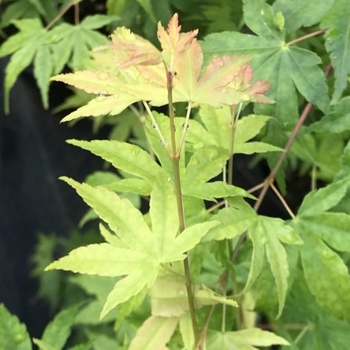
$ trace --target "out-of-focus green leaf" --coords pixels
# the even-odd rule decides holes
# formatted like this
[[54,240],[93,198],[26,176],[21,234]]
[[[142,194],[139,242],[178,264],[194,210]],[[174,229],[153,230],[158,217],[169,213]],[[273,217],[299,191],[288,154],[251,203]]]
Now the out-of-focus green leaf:
[[332,101],[333,103],[338,101],[347,85],[347,77],[350,72],[350,64],[348,58],[350,54],[350,24],[348,20],[350,14],[349,3],[345,0],[335,0],[334,4],[321,21],[321,27],[327,30],[325,35],[326,37],[326,48],[330,55],[330,56],[334,70],[335,79],[334,90]]
[[0,348],[6,350],[32,350],[32,347],[29,335],[26,328],[24,324],[21,324],[17,317],[10,314],[10,313],[3,304],[0,304]]
[[[42,336],[41,341],[45,344],[50,345],[54,349],[60,350],[62,349],[71,333],[71,328],[74,322],[76,314],[81,306],[82,305],[78,304],[63,310],[58,314],[55,317],[46,327]],[[51,350],[49,346],[49,348],[42,350]]]
[[178,322],[178,318],[174,317],[168,317],[150,316],[141,326],[138,330],[135,337],[132,341],[130,345],[129,350],[152,350],[157,349],[162,350],[166,349],[166,345],[174,332]]

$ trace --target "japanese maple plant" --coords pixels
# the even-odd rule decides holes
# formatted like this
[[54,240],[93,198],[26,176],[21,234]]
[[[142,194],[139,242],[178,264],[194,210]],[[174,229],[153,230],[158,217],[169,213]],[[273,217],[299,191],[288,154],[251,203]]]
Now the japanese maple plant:
[[[257,327],[252,288],[264,266],[271,270],[277,297],[275,318],[282,314],[289,285],[289,266],[294,255],[286,252],[286,246],[295,252],[303,242],[290,222],[256,214],[266,189],[272,184],[271,178],[261,185],[262,193],[258,200],[249,192],[233,185],[234,169],[234,155],[271,152],[283,155],[280,148],[263,142],[253,141],[271,117],[253,114],[240,116],[242,108],[250,102],[269,104],[274,102],[264,95],[270,87],[266,80],[253,81],[253,71],[249,63],[251,57],[237,54],[212,56],[204,65],[202,48],[197,39],[197,31],[182,33],[176,13],[165,28],[159,23],[157,34],[161,49],[124,27],[117,28],[111,36],[111,43],[92,52],[91,69],[55,76],[51,80],[60,81],[95,95],[89,103],[66,116],[63,122],[86,116],[118,115],[129,106],[144,124],[147,142],[141,145],[109,140],[78,141],[69,139],[70,144],[84,149],[102,158],[126,176],[112,183],[93,186],[63,176],[101,220],[100,231],[106,242],[78,248],[48,266],[47,270],[60,269],[82,274],[106,276],[118,279],[101,309],[101,319],[112,312],[127,304],[133,309],[145,299],[150,302],[150,313],[138,330],[130,345],[130,349],[171,349],[177,344],[184,349],[255,349],[255,346],[288,345],[288,341],[272,332]],[[126,191],[142,196],[149,205],[149,211],[141,213],[130,201],[122,196]],[[186,104],[184,116],[175,112],[179,103]],[[168,105],[168,115],[161,113],[157,107]],[[265,254],[269,265],[263,265]]]

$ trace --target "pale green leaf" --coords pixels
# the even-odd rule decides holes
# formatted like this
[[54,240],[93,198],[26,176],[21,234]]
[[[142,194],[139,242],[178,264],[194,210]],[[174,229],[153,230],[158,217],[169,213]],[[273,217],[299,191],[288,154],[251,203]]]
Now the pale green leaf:
[[10,313],[3,304],[0,304],[0,348],[6,350],[32,350],[31,342],[25,325],[20,323],[20,322],[16,316],[10,314]]
[[235,153],[244,154],[248,154],[246,155],[258,153],[275,152],[281,152],[284,150],[283,149],[264,142],[250,142],[239,145],[234,149]]
[[141,326],[138,330],[135,337],[132,341],[130,345],[129,350],[165,350],[167,344],[175,330],[178,323],[178,318],[172,317],[168,317],[150,316]]
[[184,253],[194,248],[200,241],[203,236],[213,227],[220,223],[216,221],[211,221],[207,222],[196,224],[187,228],[181,233],[180,233],[172,243],[164,249],[162,256],[163,262],[169,262],[181,260],[185,258]]
[[186,349],[191,349],[194,347],[194,343],[195,341],[193,332],[191,318],[189,313],[186,313],[180,317],[179,322],[179,327],[182,338],[185,348]]
[[[131,314],[135,311],[137,312],[143,306],[142,304],[146,297],[148,292],[148,287],[146,286],[137,294],[128,299],[127,301],[119,305],[118,304],[117,313],[117,319],[115,323],[115,327],[114,327],[116,330],[124,325],[125,325],[125,319]],[[108,315],[104,318],[108,319]]]
[[242,199],[239,206],[221,209],[218,214],[212,216],[212,220],[220,222],[220,224],[211,229],[206,235],[202,241],[216,240],[231,239],[241,234],[251,227],[254,223],[257,218],[255,211],[245,202]]
[[[157,157],[163,169],[171,178],[173,175],[173,169],[172,162],[167,149],[170,145],[171,139],[169,124],[169,120],[167,116],[163,114],[152,111],[153,116],[161,132],[164,137],[166,144],[163,144],[155,127],[151,121],[147,120],[145,128],[147,139],[153,151]],[[184,122],[184,118],[178,117],[175,120],[175,132],[176,144],[179,145],[182,135],[182,126]],[[184,148],[183,146],[182,153],[180,159],[180,173],[182,173],[185,166]]]
[[[207,130],[200,128],[198,133],[202,139],[202,136],[205,141],[204,145],[209,144],[214,144],[220,147],[228,149],[229,147],[230,123],[232,119],[232,112],[230,106],[224,106],[221,108],[215,108],[209,105],[201,105],[199,112],[200,118],[204,125]],[[195,128],[190,125],[189,134],[195,133]],[[208,136],[207,134],[206,130],[208,131]],[[215,141],[210,139],[215,139]]]
[[95,117],[109,115],[117,115],[119,114],[130,105],[138,100],[137,98],[129,94],[121,93],[117,95],[112,95],[110,96],[102,91],[96,98],[91,100],[88,104],[81,107],[64,117],[61,122],[65,122],[73,120],[78,118],[91,116]]
[[339,181],[332,183],[329,185],[316,191],[311,192],[305,197],[303,202],[300,207],[298,213],[299,216],[308,216],[322,213],[335,206],[344,196],[350,184],[350,178],[348,175],[347,177]]
[[101,319],[105,317],[111,310],[120,304],[125,302],[142,291],[146,285],[150,288],[153,284],[157,276],[158,272],[158,268],[154,267],[153,269],[149,268],[144,269],[141,267],[139,269],[116,283],[113,289],[108,296],[100,316]]
[[216,350],[218,349],[223,350],[257,350],[256,346],[284,345],[289,345],[289,343],[284,339],[278,336],[273,333],[265,331],[255,328],[252,328],[234,332],[225,332],[225,333],[214,331],[209,331],[207,337],[207,350]]
[[147,258],[147,253],[128,249],[118,248],[106,243],[100,244],[93,244],[77,248],[72,251],[66,256],[50,264],[45,270],[59,269],[71,271],[78,273],[105,276],[118,276],[128,274],[138,270],[143,266],[149,266],[150,262]]
[[319,305],[328,312],[340,318],[349,320],[350,308],[350,295],[348,292],[350,289],[350,278],[347,267],[341,257],[318,238],[311,236],[306,230],[303,236],[305,244],[301,250],[301,258],[306,282],[311,292],[316,298]]
[[106,242],[115,247],[120,248],[127,249],[128,247],[119,237],[108,230],[104,225],[101,224],[99,225],[100,233],[106,241]]
[[242,118],[238,120],[237,127],[235,134],[235,146],[244,143],[258,135],[261,130],[266,124],[270,118],[269,116],[252,114]]
[[151,194],[149,214],[150,214],[152,225],[152,231],[159,250],[158,254],[161,255],[164,249],[172,244],[179,230],[179,220],[174,186],[172,183],[168,182],[164,175],[157,179]]
[[151,307],[152,311],[152,315],[166,317],[178,317],[182,315],[189,310],[189,307],[187,293],[185,285],[185,278],[182,276],[174,274],[170,274],[172,275],[159,276],[154,284],[150,290]]
[[63,180],[73,187],[88,205],[91,206],[101,219],[108,223],[110,227],[118,236],[130,249],[145,252],[151,256],[155,253],[154,241],[152,233],[144,220],[142,214],[132,205],[130,201],[126,199],[122,199],[116,194],[102,187],[92,187],[86,184],[81,184],[71,179],[64,177]]
[[107,25],[119,19],[120,18],[116,16],[104,15],[100,14],[96,14],[94,15],[87,16],[81,21],[80,25],[85,28],[90,29],[98,29]]
[[153,184],[148,180],[136,178],[131,178],[129,179],[122,179],[118,181],[103,185],[105,187],[113,191],[120,192],[131,192],[136,194],[145,196],[149,196],[152,190]]
[[[186,313],[189,309],[188,298],[185,283],[185,277],[173,274],[159,277],[157,279],[150,291],[151,299],[152,315],[167,317],[178,317]],[[206,305],[214,305],[219,303],[231,306],[236,307],[237,303],[233,300],[224,296],[219,295],[207,287],[195,285],[193,288],[193,292],[195,300],[195,305],[198,309]]]
[[42,350],[56,350],[56,348],[45,342],[39,339],[34,338],[33,340],[34,344],[38,345],[39,349]]
[[227,184],[228,183],[217,181],[212,182],[208,182],[192,186],[188,186],[183,189],[183,194],[186,196],[191,196],[203,199],[210,201],[215,201],[215,198],[223,198],[241,196],[252,198],[255,198],[242,188]]
[[229,340],[233,342],[242,343],[247,343],[256,346],[260,346],[265,347],[273,345],[290,345],[289,342],[274,333],[257,328],[251,328],[232,332],[227,332],[226,335]]
[[55,317],[46,327],[42,336],[42,341],[54,347],[54,349],[58,350],[62,349],[71,333],[71,328],[73,325],[76,316],[82,304],[77,304],[61,311]]
[[246,284],[243,290],[240,294],[245,294],[249,290],[260,275],[262,271],[264,265],[265,255],[265,246],[266,240],[261,236],[256,228],[256,223],[255,227],[249,231],[249,237],[252,242],[253,246],[252,255],[250,266],[249,274],[248,275]]
[[117,169],[142,178],[148,180],[148,182],[153,183],[158,175],[161,171],[161,169],[157,163],[152,159],[150,155],[138,146],[123,142],[107,140],[81,141],[75,140],[70,140],[66,142],[74,145],[89,151],[94,154],[109,162]]
[[49,80],[53,72],[53,62],[51,57],[51,53],[48,45],[43,45],[38,48],[34,60],[34,75],[36,79],[38,87],[39,87],[44,108],[48,108],[48,102]]
[[276,236],[274,230],[278,230],[278,227],[271,225],[267,225],[265,228],[265,233],[267,236],[268,240],[266,244],[266,253],[268,261],[272,272],[275,279],[278,293],[279,305],[279,309],[277,317],[279,317],[282,313],[287,293],[288,284],[289,268],[287,257],[285,249]]
[[186,170],[182,180],[183,189],[184,193],[193,186],[204,183],[221,173],[225,164],[229,157],[228,152],[221,148],[217,147],[210,146],[210,147],[199,149],[193,154],[186,168]]

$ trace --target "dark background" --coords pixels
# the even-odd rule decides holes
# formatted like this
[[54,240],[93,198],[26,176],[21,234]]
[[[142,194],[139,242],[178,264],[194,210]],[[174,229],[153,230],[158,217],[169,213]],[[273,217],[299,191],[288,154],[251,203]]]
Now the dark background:
[[[6,61],[2,59],[0,63],[0,230],[0,300],[10,311],[18,316],[22,322],[26,323],[32,336],[39,336],[49,317],[46,306],[35,300],[38,282],[31,278],[29,258],[33,253],[39,232],[66,236],[77,223],[86,210],[84,203],[68,185],[58,180],[59,176],[66,175],[81,181],[91,172],[102,167],[102,163],[98,158],[87,152],[65,143],[65,140],[70,138],[85,139],[100,138],[106,136],[101,134],[93,135],[91,121],[87,119],[78,123],[73,127],[59,123],[61,117],[43,109],[37,88],[29,69],[21,75],[11,93],[10,115],[4,115],[3,106],[3,84]],[[54,106],[61,102],[67,93],[62,83],[52,87],[50,105]]]

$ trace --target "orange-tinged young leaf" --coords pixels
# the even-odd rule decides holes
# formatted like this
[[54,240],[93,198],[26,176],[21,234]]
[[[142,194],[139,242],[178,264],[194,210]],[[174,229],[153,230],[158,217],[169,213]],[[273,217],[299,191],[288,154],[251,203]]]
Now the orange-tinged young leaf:
[[124,27],[119,27],[121,28],[117,28],[111,36],[113,44],[112,44],[114,55],[114,59],[116,64],[116,68],[119,69],[125,68],[130,66],[141,65],[151,65],[156,64],[162,61],[162,56],[160,52],[147,40],[133,33],[128,29]]
[[239,79],[242,72],[248,64],[250,57],[245,55],[233,55],[229,56],[216,56],[212,58],[207,67],[206,67],[202,76],[198,82],[198,86],[194,98],[194,102],[200,104],[209,104],[213,106],[220,106],[226,104],[230,105],[249,100],[249,96],[243,91],[239,91],[234,85],[230,85],[237,79]]
[[167,30],[164,29],[160,23],[158,23],[158,38],[161,44],[163,50],[176,51],[180,52],[187,50],[192,41],[198,35],[198,29],[187,33],[181,33],[181,27],[178,22],[178,15],[176,12],[173,17],[170,19]]

